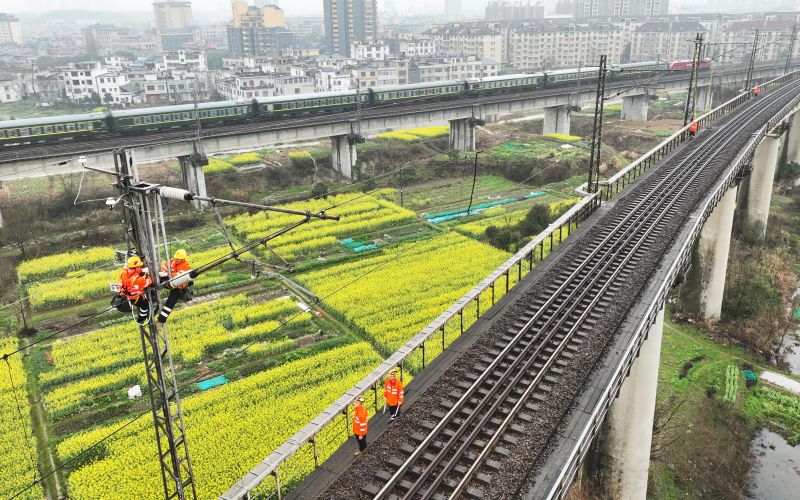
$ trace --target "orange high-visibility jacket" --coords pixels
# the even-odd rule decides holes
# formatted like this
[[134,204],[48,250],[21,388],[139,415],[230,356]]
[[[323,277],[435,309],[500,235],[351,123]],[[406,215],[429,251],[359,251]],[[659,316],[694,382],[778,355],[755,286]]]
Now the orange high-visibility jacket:
[[695,133],[698,131],[698,123],[693,121],[690,125],[689,130],[690,132]]
[[[162,277],[168,277],[174,278],[191,270],[190,264],[184,259],[169,259],[169,262],[162,262],[160,273]],[[185,288],[189,284],[184,284],[178,288]]]
[[392,406],[396,406],[403,403],[404,399],[404,388],[402,383],[397,377],[393,380],[387,378],[384,385],[384,395],[387,405]]
[[367,411],[365,407],[361,406],[362,407],[355,407],[354,412],[354,416],[353,425],[352,429],[354,434],[358,436],[364,436],[367,434],[368,426],[368,418]]
[[756,96],[760,94],[761,90],[760,86],[758,86],[754,88],[754,93]]
[[146,288],[152,285],[152,279],[140,269],[131,272],[128,268],[124,268],[121,273],[120,278],[120,293],[128,299],[135,299],[143,295]]

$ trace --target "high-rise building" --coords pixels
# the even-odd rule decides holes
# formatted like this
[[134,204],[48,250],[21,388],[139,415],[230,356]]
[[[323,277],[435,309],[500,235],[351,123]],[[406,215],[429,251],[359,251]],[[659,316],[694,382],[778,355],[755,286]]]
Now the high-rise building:
[[193,25],[193,18],[192,14],[191,1],[183,0],[153,1],[154,22],[156,30],[170,30],[183,29]]
[[462,0],[444,0],[445,6],[445,16],[446,20],[451,22],[456,21],[460,19],[462,14]]
[[325,32],[327,49],[330,53],[349,57],[352,42],[375,40],[377,32],[377,0],[324,0]]
[[269,5],[261,7],[248,5],[245,1],[239,0],[232,3],[234,19],[227,31],[228,44],[231,54],[235,57],[278,57],[284,49],[293,44],[293,33],[285,28],[285,17],[283,11],[275,5]]
[[12,15],[0,13],[0,42],[5,44],[9,43],[18,44],[22,44],[22,32],[19,19]]
[[254,5],[259,8],[266,7],[270,6],[279,7],[279,0],[255,0]]
[[574,16],[579,17],[612,16],[626,16],[657,15],[668,14],[669,0],[576,0]]

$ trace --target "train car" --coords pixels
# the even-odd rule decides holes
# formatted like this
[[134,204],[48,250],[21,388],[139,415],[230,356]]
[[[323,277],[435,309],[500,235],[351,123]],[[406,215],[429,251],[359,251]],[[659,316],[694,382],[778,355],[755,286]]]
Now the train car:
[[369,88],[369,92],[370,104],[375,105],[401,101],[405,100],[422,99],[442,98],[454,95],[463,94],[466,92],[466,82],[453,80],[449,81],[401,85],[389,85]]
[[569,85],[573,85],[579,82],[586,82],[595,81],[600,67],[584,67],[577,69],[570,69],[546,71],[544,80],[545,86],[549,87]]
[[108,130],[110,123],[108,114],[96,112],[92,113],[39,118],[10,120],[0,121],[0,145],[6,145],[65,140],[71,140],[76,138],[89,137]]
[[[691,71],[693,63],[693,60],[679,60],[675,61],[672,61],[669,66],[669,70],[674,71]],[[699,70],[707,69],[711,69],[712,61],[709,57],[699,62],[698,67]]]
[[322,112],[346,111],[356,109],[359,97],[362,104],[368,104],[369,96],[367,92],[359,93],[354,90],[349,91],[327,92],[270,97],[257,99],[260,116],[303,114]]
[[544,75],[543,73],[535,73],[531,74],[520,74],[496,76],[481,78],[474,78],[466,80],[466,87],[467,91],[470,95],[509,92],[514,92],[530,90],[534,90],[541,88]]
[[113,130],[134,133],[170,128],[176,128],[192,126],[197,123],[199,112],[199,118],[202,123],[207,123],[239,121],[249,118],[251,114],[251,105],[246,103],[240,103],[233,101],[221,101],[223,102],[199,103],[196,109],[194,104],[179,105],[114,111],[110,112],[113,119]]

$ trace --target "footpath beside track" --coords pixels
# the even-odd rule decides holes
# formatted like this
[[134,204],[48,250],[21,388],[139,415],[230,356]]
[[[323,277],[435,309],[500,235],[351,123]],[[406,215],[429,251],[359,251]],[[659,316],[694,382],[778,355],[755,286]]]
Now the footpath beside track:
[[[550,451],[557,449],[577,399],[602,378],[594,372],[612,345],[616,348],[617,334],[658,270],[689,217],[756,132],[800,94],[800,82],[790,82],[744,104],[666,158],[658,168],[650,171],[626,194],[598,210],[589,221],[534,270],[488,313],[492,321],[479,322],[463,339],[472,346],[452,349],[460,356],[442,356],[428,370],[442,376],[435,381],[423,374],[408,387],[424,386],[406,412],[380,436],[372,435],[373,445],[323,491],[300,486],[303,496],[319,493],[321,498],[362,497],[427,498],[458,495],[504,499],[522,494],[548,481],[530,483],[529,477],[561,479],[546,468]],[[591,401],[584,401],[588,411],[595,407]]]

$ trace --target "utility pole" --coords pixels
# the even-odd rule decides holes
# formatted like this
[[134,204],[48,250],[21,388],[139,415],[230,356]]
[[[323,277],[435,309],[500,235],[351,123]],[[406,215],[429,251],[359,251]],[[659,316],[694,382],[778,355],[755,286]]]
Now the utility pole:
[[784,74],[788,74],[791,65],[791,61],[793,56],[794,48],[797,39],[798,31],[798,25],[794,25],[792,32],[786,61],[785,66]]
[[758,51],[760,34],[759,30],[755,30],[753,45],[750,59],[749,64],[746,82],[744,89],[744,91],[750,91],[752,87],[753,74],[755,62]]
[[691,71],[684,118],[684,126],[686,125],[695,118],[698,71],[703,49],[703,36],[701,33],[697,33],[696,37]]
[[[150,312],[147,324],[140,326],[140,333],[162,475],[165,499],[197,499],[188,445],[185,433],[178,388],[169,341],[165,325],[158,329],[155,323],[155,312],[161,305],[157,287],[147,289]],[[157,283],[160,258],[157,249],[163,248],[165,256],[169,258],[161,200],[157,185],[139,181],[133,159],[126,150],[118,150],[114,152],[116,174],[118,178],[116,186],[120,194],[118,200],[123,203],[123,219],[128,246],[142,259]]]
[[600,159],[602,136],[603,113],[605,98],[605,86],[607,67],[607,55],[601,55],[600,60],[597,87],[596,100],[592,138],[588,183],[587,185],[589,193],[596,193],[599,189]]

